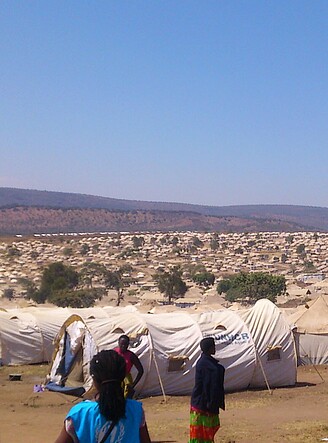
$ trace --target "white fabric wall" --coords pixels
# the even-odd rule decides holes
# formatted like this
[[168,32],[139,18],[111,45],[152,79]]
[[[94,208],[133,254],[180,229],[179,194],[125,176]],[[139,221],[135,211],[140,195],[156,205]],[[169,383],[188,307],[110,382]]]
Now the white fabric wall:
[[328,365],[328,334],[312,334],[298,333],[296,330],[294,333],[297,351],[299,365]]
[[[151,364],[144,381],[143,391],[143,395],[159,395],[161,392],[155,360],[158,366],[160,377],[163,383],[165,393],[169,395],[179,395],[190,394],[194,383],[194,367],[199,356],[199,343],[202,338],[202,335],[198,325],[191,318],[188,314],[179,313],[155,314],[145,314],[142,316],[147,324],[153,353],[150,357]],[[187,356],[183,370],[171,372],[168,371],[170,357],[182,357]]]
[[293,329],[296,345],[298,360],[298,364],[304,365],[315,364],[328,364],[328,295],[321,294],[315,299],[300,308],[292,314],[288,316],[288,321]]
[[[296,349],[291,328],[278,308],[268,300],[262,299],[257,302],[252,308],[246,311],[240,311],[239,313],[247,325],[253,338],[257,351],[257,357],[261,360],[262,366],[268,380],[270,387],[275,387],[292,385],[296,384],[297,370]],[[265,386],[265,381],[262,369],[259,361],[257,361],[250,385],[252,387],[260,387]],[[271,347],[279,347],[281,359],[270,361],[268,359],[268,349]]]
[[215,356],[226,369],[225,376],[225,390],[235,390],[247,388],[251,382],[256,362],[256,355],[253,340],[247,326],[237,313],[225,309],[217,311],[203,312],[199,314],[194,314],[193,317],[197,322],[202,332],[203,336],[211,336],[215,338],[216,348],[216,354]]
[[1,364],[6,365],[12,365],[31,364],[41,362],[43,357],[43,340],[41,331],[33,315],[22,312],[18,313],[5,312],[0,311],[0,352]]
[[38,325],[42,335],[43,341],[43,351],[41,356],[40,354],[40,362],[49,362],[51,361],[54,348],[53,342],[60,329],[64,322],[70,314],[70,310],[67,308],[46,308],[32,307],[28,308],[22,309],[22,312],[28,313],[34,316],[35,320]]
[[[161,393],[159,378],[162,380],[166,394],[190,394],[194,381],[194,368],[200,354],[199,343],[204,336],[212,336],[216,339],[217,357],[226,369],[225,386],[227,390],[243,389],[249,386],[265,386],[264,378],[257,360],[256,348],[271,386],[283,386],[296,383],[296,363],[294,343],[290,329],[280,312],[274,305],[266,300],[261,300],[251,309],[241,314],[225,309],[194,314],[189,314],[182,310],[163,314],[141,314],[134,308],[102,308],[74,310],[36,308],[29,313],[23,312],[16,313],[0,312],[0,356],[4,365],[37,363],[48,359],[52,350],[52,341],[59,331],[59,323],[63,324],[62,319],[72,312],[76,313],[74,319],[81,321],[75,331],[72,325],[69,330],[72,340],[82,340],[85,361],[84,372],[88,373],[88,360],[97,351],[116,347],[119,336],[123,333],[132,337],[133,350],[139,357],[145,369],[145,374],[137,387],[144,395],[156,395]],[[168,370],[170,358],[187,356],[183,370],[173,372]],[[267,361],[267,346],[281,346],[281,361]],[[58,342],[57,346],[61,349],[63,343]],[[54,375],[56,367],[52,369]]]

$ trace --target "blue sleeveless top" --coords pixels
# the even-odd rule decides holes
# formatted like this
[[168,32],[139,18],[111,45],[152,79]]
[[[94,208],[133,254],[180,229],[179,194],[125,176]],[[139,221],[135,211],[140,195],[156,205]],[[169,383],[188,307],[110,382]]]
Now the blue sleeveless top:
[[[72,419],[76,435],[79,443],[99,443],[110,426],[111,422],[107,420],[100,412],[98,403],[94,401],[84,401],[72,407],[67,415],[66,419]],[[143,412],[142,403],[127,398],[125,412],[126,418],[121,419],[115,426],[105,443],[139,443],[139,429],[142,425],[143,419]]]

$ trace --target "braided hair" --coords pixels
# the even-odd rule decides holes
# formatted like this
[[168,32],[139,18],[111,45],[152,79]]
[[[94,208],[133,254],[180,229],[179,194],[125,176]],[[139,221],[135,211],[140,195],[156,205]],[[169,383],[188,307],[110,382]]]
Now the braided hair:
[[103,350],[93,357],[90,363],[90,373],[97,384],[99,389],[98,403],[101,414],[108,420],[114,421],[115,423],[125,416],[125,400],[122,385],[122,381],[124,380],[126,371],[126,364],[124,358],[115,351],[113,350]]

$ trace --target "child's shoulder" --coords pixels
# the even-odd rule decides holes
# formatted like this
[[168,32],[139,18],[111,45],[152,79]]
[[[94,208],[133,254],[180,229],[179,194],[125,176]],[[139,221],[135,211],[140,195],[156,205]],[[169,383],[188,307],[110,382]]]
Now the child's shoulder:
[[98,407],[98,403],[94,401],[86,400],[84,400],[77,404],[72,407],[70,412],[72,413],[81,411],[82,410],[92,410]]

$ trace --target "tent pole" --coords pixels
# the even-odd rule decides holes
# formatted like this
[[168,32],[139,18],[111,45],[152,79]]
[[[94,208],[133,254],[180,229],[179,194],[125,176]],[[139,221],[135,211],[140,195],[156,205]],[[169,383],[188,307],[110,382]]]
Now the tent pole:
[[154,362],[155,366],[159,381],[163,396],[164,402],[166,403],[167,401],[165,393],[164,388],[160,374],[157,362],[154,351],[153,347],[152,350],[152,355]]
[[260,356],[256,347],[255,345],[255,347],[256,355],[260,365],[261,370],[265,380],[266,385],[270,395],[272,395],[272,391],[269,385],[269,383],[263,367]]
[[300,343],[299,342],[299,347],[301,348],[304,353],[304,357],[306,357],[317,373],[323,382],[325,382],[325,379],[323,378],[314,364],[315,363],[312,363],[308,355],[305,351],[303,347],[302,347]]
[[323,382],[325,382],[325,379],[323,378],[318,370],[314,364],[312,362],[312,365],[315,370]]

